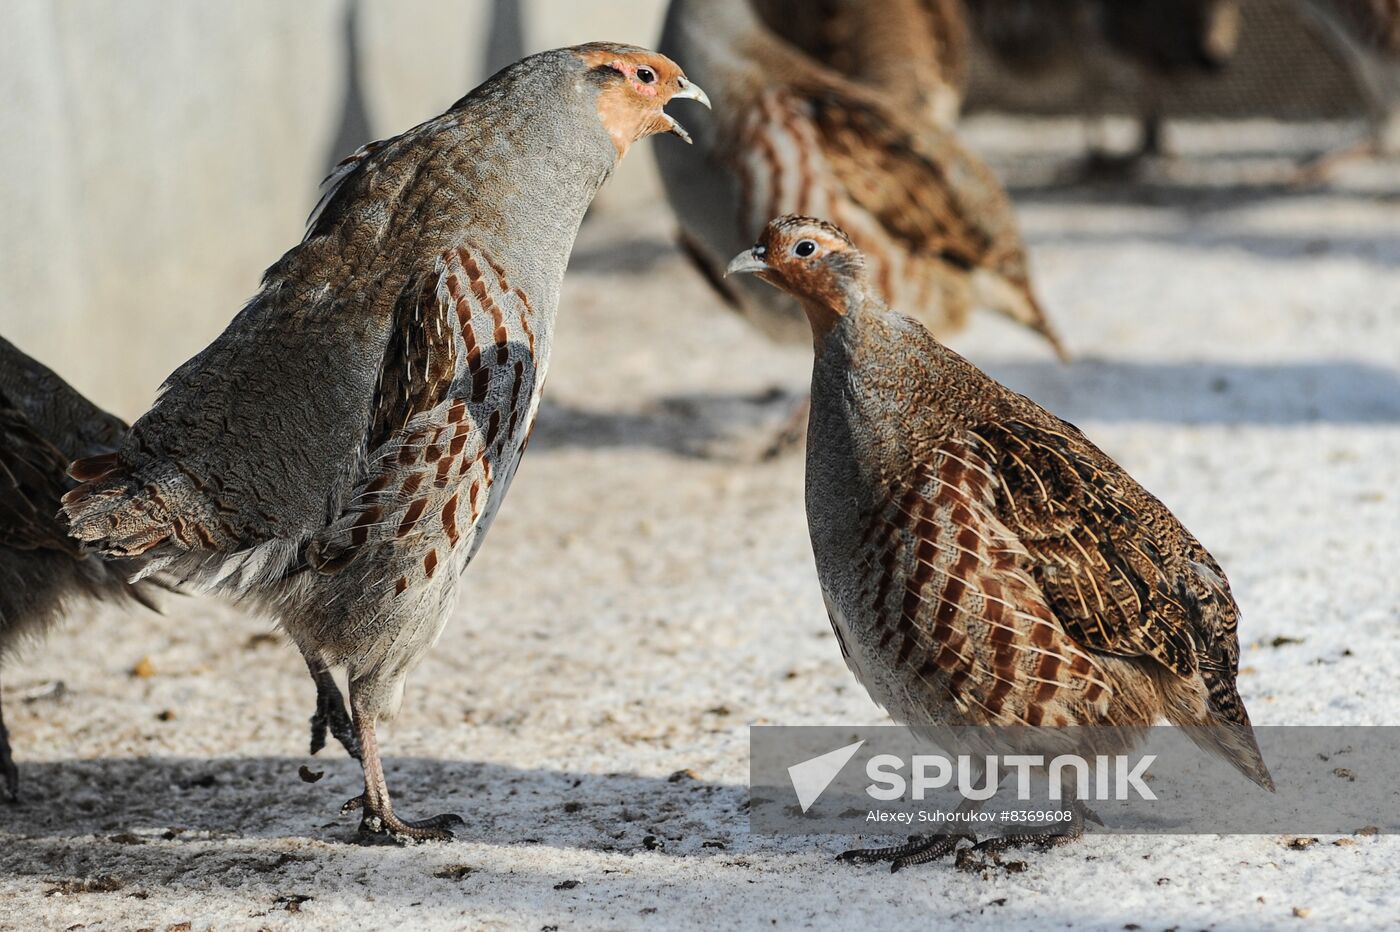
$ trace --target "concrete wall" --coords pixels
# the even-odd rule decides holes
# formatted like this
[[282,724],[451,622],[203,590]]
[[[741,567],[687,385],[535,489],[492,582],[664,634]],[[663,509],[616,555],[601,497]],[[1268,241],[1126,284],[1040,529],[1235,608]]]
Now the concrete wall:
[[4,0],[0,13],[0,331],[115,412],[131,417],[145,409],[164,375],[216,335],[256,287],[261,271],[297,240],[328,165],[366,139],[393,134],[443,109],[500,64],[529,51],[596,39],[652,44],[659,30],[664,0],[533,0],[238,0]]

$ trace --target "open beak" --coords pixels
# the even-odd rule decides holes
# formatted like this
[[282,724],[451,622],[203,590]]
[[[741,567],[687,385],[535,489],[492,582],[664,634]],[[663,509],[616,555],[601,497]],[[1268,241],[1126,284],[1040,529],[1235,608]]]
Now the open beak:
[[[672,96],[672,100],[683,98],[695,100],[707,108],[711,108],[711,103],[706,93],[698,86],[683,76],[677,78],[680,89]],[[689,134],[675,118],[663,111],[663,115],[669,123],[669,132],[689,144],[693,141]]]
[[772,269],[757,253],[757,249],[755,248],[740,253],[731,260],[726,269],[725,276],[741,273],[760,273]]

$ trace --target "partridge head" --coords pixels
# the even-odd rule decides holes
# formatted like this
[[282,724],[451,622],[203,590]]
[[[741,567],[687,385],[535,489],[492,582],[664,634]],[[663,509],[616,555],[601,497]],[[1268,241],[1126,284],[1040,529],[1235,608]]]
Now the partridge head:
[[579,56],[591,69],[590,76],[600,85],[597,100],[598,115],[622,157],[634,142],[657,133],[671,133],[689,144],[693,141],[684,127],[663,108],[673,99],[693,99],[709,108],[710,102],[703,89],[688,80],[678,65],[665,56],[644,50],[600,44],[580,47]]
[[785,216],[771,222],[751,249],[737,255],[727,266],[726,275],[749,273],[792,296],[801,305],[817,341],[831,332],[841,320],[848,318],[874,296],[867,272],[865,258],[843,230],[825,221],[801,216]]

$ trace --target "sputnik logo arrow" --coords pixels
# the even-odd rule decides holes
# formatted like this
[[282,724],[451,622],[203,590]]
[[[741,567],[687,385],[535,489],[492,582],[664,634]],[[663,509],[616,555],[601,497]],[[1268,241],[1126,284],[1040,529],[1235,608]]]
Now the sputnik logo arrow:
[[865,739],[788,767],[788,773],[804,815],[838,775],[864,743]]

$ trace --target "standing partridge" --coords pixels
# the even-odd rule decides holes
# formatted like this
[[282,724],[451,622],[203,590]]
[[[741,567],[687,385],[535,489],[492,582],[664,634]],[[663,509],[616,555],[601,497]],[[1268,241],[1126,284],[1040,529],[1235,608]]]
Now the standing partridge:
[[679,219],[685,250],[730,304],[775,338],[801,340],[807,331],[798,305],[782,294],[721,278],[726,258],[752,241],[771,215],[792,211],[827,214],[842,222],[868,257],[872,281],[884,299],[916,309],[925,323],[940,334],[963,327],[971,307],[980,305],[1001,312],[1040,333],[1060,352],[1060,345],[1032,288],[1024,249],[1009,201],[996,176],[947,129],[928,119],[899,87],[900,57],[887,64],[895,88],[868,88],[819,63],[765,27],[746,0],[672,0],[662,38],[662,50],[687,62],[692,74],[715,94],[715,113],[696,127],[696,145],[684,153],[656,152],[669,199]]
[[820,63],[885,94],[891,101],[946,127],[956,122],[967,83],[970,37],[962,0],[883,0],[877,4],[859,0],[754,0],[754,7],[767,28]]
[[77,462],[72,469],[85,482],[63,500],[75,535],[109,555],[144,560],[143,571],[245,599],[273,614],[309,658],[348,672],[350,711],[364,769],[364,792],[344,807],[363,810],[361,831],[406,840],[447,838],[458,816],[407,822],[394,813],[376,743],[376,722],[398,711],[406,676],[434,643],[456,604],[459,576],[478,549],[511,483],[533,424],[546,374],[561,283],[578,227],[594,195],[633,142],[659,132],[686,133],[662,108],[675,96],[708,102],[671,59],[633,46],[597,43],[539,53],[506,67],[442,114],[394,138],[365,146],[336,172],[303,240],[266,271],[261,288],[218,339],[170,376],[158,401],[135,425],[118,453]]
[[[40,636],[78,598],[113,600],[133,599],[152,608],[148,583],[136,587],[127,582],[122,568],[94,557],[85,557],[59,517],[60,499],[73,485],[65,472],[72,459],[109,452],[119,445],[128,427],[119,419],[99,409],[51,371],[0,338],[0,660],[4,660],[21,642]],[[12,798],[17,798],[18,778],[2,716],[0,712],[0,783]]]
[[[919,726],[1044,726],[1034,736],[1067,726],[1114,726],[1130,743],[1162,718],[1188,728],[1194,741],[1223,756],[1257,784],[1273,789],[1236,686],[1238,611],[1222,569],[1174,516],[1078,430],[1001,385],[935,340],[920,323],[889,310],[869,276],[866,259],[839,228],[811,218],[785,217],[769,223],[756,246],[734,258],[727,271],[750,273],[797,298],[808,317],[815,350],[806,478],[808,524],[824,597],[843,657],[870,695],[898,721]],[[957,842],[942,836],[900,847],[852,854],[855,859],[891,858],[897,867],[939,857]],[[990,846],[1051,837],[1010,837]]]
[[1400,153],[1400,0],[1305,0],[1306,4],[1334,42],[1344,49],[1360,83],[1365,97],[1371,138],[1363,145],[1328,154],[1305,170],[1311,175],[1320,176],[1344,160],[1357,155],[1391,156]]

